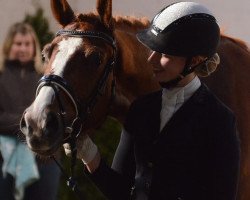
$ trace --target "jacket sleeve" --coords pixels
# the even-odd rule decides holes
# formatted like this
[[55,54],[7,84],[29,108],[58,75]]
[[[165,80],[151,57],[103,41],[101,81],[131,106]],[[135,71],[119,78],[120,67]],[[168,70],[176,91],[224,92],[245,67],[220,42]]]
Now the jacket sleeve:
[[107,164],[102,160],[99,167],[94,173],[90,174],[85,170],[88,176],[95,184],[99,189],[107,198],[111,200],[115,200],[119,199],[121,200],[125,200],[129,199],[130,191],[134,181],[135,165],[133,153],[133,141],[130,134],[123,130],[121,134],[120,143],[119,141],[118,147],[116,151],[112,165],[112,167],[107,166]]
[[238,183],[239,176],[240,158],[240,144],[236,126],[235,117],[231,116],[226,118],[229,120],[220,120],[226,122],[224,123],[217,124],[217,129],[215,137],[215,152],[214,150],[215,158],[215,163],[214,161],[215,169],[214,167],[215,172],[214,187],[215,195],[214,199],[227,200],[234,200],[236,199]]

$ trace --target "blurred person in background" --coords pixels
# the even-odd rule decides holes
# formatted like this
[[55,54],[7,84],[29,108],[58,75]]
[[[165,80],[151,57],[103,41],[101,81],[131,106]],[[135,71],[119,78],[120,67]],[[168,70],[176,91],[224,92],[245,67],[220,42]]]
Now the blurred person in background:
[[19,129],[19,121],[25,108],[32,103],[35,96],[35,92],[37,83],[40,78],[43,71],[41,57],[41,52],[39,43],[36,35],[32,27],[25,23],[16,23],[10,27],[3,45],[2,50],[0,70],[0,164],[1,168],[0,173],[0,200],[7,200],[19,199],[30,200],[54,200],[56,199],[60,175],[59,169],[54,162],[43,160],[35,156],[18,137]]

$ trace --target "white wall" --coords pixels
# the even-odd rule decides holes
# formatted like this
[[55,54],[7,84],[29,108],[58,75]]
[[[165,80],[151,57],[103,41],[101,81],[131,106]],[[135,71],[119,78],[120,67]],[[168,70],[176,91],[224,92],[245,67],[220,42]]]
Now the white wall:
[[[219,23],[225,32],[226,33],[234,37],[237,37],[249,43],[250,43],[250,28],[249,24],[250,14],[250,0],[240,0],[236,1],[230,0],[196,0],[196,2],[202,3],[208,7],[214,13],[217,18]],[[50,0],[0,0],[0,17],[1,21],[0,38],[0,44],[4,39],[9,25],[15,22],[22,20],[26,12],[27,13],[33,13],[35,9],[33,4],[38,3],[42,5],[45,11],[46,16],[50,19],[50,23],[51,29],[55,32],[59,27],[54,20],[51,15],[50,6]],[[113,0],[113,15],[132,15],[140,17],[145,16],[149,17],[151,19],[163,6],[176,1],[166,0]],[[95,10],[95,0],[68,0],[69,3],[76,12],[87,12]]]

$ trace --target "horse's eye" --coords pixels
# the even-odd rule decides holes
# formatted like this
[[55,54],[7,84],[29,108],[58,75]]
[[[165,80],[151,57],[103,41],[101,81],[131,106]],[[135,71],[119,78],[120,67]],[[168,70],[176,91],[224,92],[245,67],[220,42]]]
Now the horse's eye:
[[51,44],[46,44],[42,52],[42,58],[43,62],[48,61],[52,53],[52,51],[53,49]]
[[42,54],[42,61],[45,62],[46,61],[46,57],[43,51]]
[[88,57],[89,61],[91,64],[92,65],[96,66],[94,67],[99,67],[101,64],[101,56],[100,52],[92,52]]
[[44,62],[48,62],[49,59],[48,54],[47,52],[43,51],[42,52],[42,61]]

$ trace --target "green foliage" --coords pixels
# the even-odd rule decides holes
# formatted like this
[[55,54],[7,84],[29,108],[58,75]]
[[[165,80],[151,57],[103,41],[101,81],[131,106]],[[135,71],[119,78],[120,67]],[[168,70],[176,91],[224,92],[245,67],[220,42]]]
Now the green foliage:
[[[103,159],[110,165],[111,165],[114,153],[119,141],[121,129],[121,124],[114,119],[108,117],[100,129],[97,130],[92,138],[97,145],[101,154]],[[76,176],[79,190],[83,193],[86,200],[107,200],[98,189],[94,185],[84,174],[84,166],[82,162],[78,160],[76,168]],[[79,200],[76,196],[66,184],[66,180],[62,176],[59,191],[58,199],[63,200]],[[64,156],[62,160],[63,165],[65,169],[70,169],[70,158]]]
[[54,37],[54,34],[50,31],[49,27],[49,23],[47,19],[44,15],[44,11],[41,7],[37,7],[36,11],[34,15],[28,14],[26,14],[25,18],[23,21],[30,24],[34,29],[38,37],[38,39],[40,43],[41,48],[43,48],[45,44],[51,42]]

